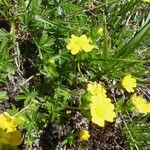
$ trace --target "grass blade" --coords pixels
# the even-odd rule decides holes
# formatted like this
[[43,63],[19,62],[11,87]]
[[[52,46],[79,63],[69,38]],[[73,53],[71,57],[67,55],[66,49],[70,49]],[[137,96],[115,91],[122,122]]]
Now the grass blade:
[[150,29],[150,19],[141,30],[135,34],[135,36],[129,40],[130,41],[119,50],[118,51],[117,55],[116,53],[116,58],[125,58],[129,55],[135,51],[136,47],[140,46],[139,45],[139,43],[144,36]]

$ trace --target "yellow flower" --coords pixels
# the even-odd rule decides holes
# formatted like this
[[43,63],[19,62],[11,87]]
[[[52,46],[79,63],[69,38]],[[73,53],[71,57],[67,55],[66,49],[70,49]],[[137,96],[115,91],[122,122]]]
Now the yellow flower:
[[79,51],[83,51],[82,50],[86,52],[90,52],[94,47],[94,46],[90,44],[92,42],[90,38],[86,38],[88,37],[84,34],[84,35],[79,36],[81,37],[74,36],[76,35],[71,35],[71,37],[68,46],[67,44],[67,49],[70,50],[73,55],[77,55],[75,54],[79,53]]
[[134,94],[131,96],[131,100],[132,102],[135,106],[137,110],[141,113],[150,113],[150,103],[145,101],[141,95],[140,96],[136,96],[136,94]]
[[4,113],[0,115],[0,128],[4,130],[6,130],[6,132],[12,132],[16,130],[16,127],[17,125],[15,117],[10,116],[7,112],[4,112]]
[[90,136],[89,131],[87,130],[81,130],[80,133],[80,140],[83,141],[88,141],[88,140]]
[[129,74],[125,76],[122,80],[122,86],[129,92],[134,92],[134,88],[136,87],[136,79],[131,76],[131,74]]
[[21,144],[22,140],[22,135],[20,131],[18,130],[17,129],[17,124],[20,123],[20,124],[23,123],[23,117],[19,116],[21,117],[16,118],[12,116],[11,116],[6,112],[4,112],[4,113],[0,115],[0,144],[1,146],[5,145],[9,145],[16,146]]
[[104,100],[99,100],[99,96],[98,95],[96,99],[96,96],[95,99],[91,102],[90,107],[91,114],[92,118],[92,122],[102,127],[104,127],[105,121],[105,120],[111,122],[113,122],[114,118],[115,116],[116,118],[116,115],[114,111],[114,105],[112,104],[110,99],[108,98],[102,99]]
[[91,119],[93,123],[94,123],[102,127],[104,127],[105,121],[113,122],[113,121],[116,116],[116,115],[114,111],[114,106],[111,102],[111,99],[107,98],[106,91],[104,87],[100,84],[99,84],[96,82],[92,83],[89,83],[87,86],[87,92],[88,90],[91,94],[90,101],[91,101],[90,106],[90,110],[92,119]]
[[71,50],[71,52],[74,56],[75,55],[79,52],[81,48],[79,44],[78,45],[79,37],[75,36],[76,35],[71,35],[71,38],[69,44],[67,45],[67,49]]
[[142,0],[145,2],[150,2],[150,0]]
[[101,94],[101,97],[106,97],[106,91],[102,85],[97,83],[98,82],[93,82],[95,83],[89,83],[87,86],[87,90],[94,96],[99,95],[100,96]]

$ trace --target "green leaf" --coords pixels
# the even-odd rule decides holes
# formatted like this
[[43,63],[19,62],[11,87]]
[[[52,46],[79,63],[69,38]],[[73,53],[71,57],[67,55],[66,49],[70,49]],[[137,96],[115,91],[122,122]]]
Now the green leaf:
[[107,58],[109,50],[109,46],[108,43],[109,45],[108,32],[106,23],[106,19],[104,15],[104,22],[105,20],[104,27],[104,40],[103,53],[102,58],[104,59],[103,64],[106,70],[107,65],[106,67],[106,61],[105,61]]
[[49,37],[47,32],[43,31],[42,35],[39,42],[40,47],[45,47],[50,46],[54,44],[54,38],[51,38]]
[[8,112],[12,115],[14,116],[15,115],[19,112],[19,108],[18,108],[14,105],[13,104],[11,109],[7,109],[6,113],[7,112]]

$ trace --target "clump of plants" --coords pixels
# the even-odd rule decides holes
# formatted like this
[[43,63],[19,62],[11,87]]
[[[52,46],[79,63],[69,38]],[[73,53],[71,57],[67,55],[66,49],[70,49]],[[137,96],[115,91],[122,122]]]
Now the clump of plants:
[[[99,147],[90,146],[94,134],[90,130],[92,125],[98,130],[107,129],[107,126],[112,125],[122,132],[126,144],[124,148],[135,149],[147,148],[149,144],[148,134],[150,130],[147,128],[150,109],[149,94],[146,94],[149,89],[149,47],[150,27],[149,8],[150,4],[148,0],[132,0],[88,1],[53,0],[49,1],[45,0],[20,0],[16,1],[4,0],[0,0],[0,98],[1,102],[0,107],[0,149],[4,150],[9,149],[18,149],[18,147],[27,149],[36,146],[40,146],[40,142],[46,128],[55,126],[59,131],[58,136],[54,130],[51,135],[47,135],[48,142],[47,149],[55,149],[59,146],[67,148],[98,148],[105,149],[99,143]],[[116,147],[110,147],[110,149],[122,148],[116,141]],[[140,138],[141,129],[144,133],[143,139]],[[103,137],[110,136],[112,130],[110,129],[110,134]],[[51,140],[53,136],[55,140]],[[71,120],[74,120],[73,125]]]

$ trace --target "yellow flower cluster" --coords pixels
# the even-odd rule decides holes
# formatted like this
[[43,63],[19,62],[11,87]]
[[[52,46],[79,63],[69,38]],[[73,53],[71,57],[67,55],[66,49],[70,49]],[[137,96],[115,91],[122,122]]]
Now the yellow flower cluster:
[[94,46],[90,44],[92,42],[90,38],[86,38],[88,37],[84,34],[79,37],[74,35],[71,35],[71,37],[69,41],[69,44],[67,45],[67,49],[70,50],[73,55],[77,55],[75,54],[79,53],[79,51],[83,51],[82,50],[86,52],[90,52],[94,47]]
[[85,130],[81,130],[80,132],[80,136],[79,134],[80,137],[80,140],[83,141],[88,141],[88,140],[90,136],[89,131],[84,129]]
[[129,74],[125,76],[122,80],[122,85],[127,91],[132,93],[133,91],[134,93],[134,88],[135,88],[137,84],[136,83],[136,79],[131,76],[131,74]]
[[18,130],[17,129],[17,121],[15,117],[11,116],[6,112],[4,112],[4,113],[0,115],[0,145],[7,144],[5,145],[9,144],[7,145],[12,145],[16,146],[21,144],[22,140],[22,135],[20,131]]
[[[131,100],[138,112],[148,114],[146,113],[150,113],[150,103],[145,101],[141,95],[139,96],[138,97],[135,93],[131,96]],[[137,80],[130,75],[132,74],[129,74],[125,76],[122,80],[122,85],[127,91],[131,93],[134,92],[134,88],[137,86],[136,81]]]
[[116,116],[115,112],[114,111],[114,106],[111,102],[111,99],[107,98],[106,91],[102,85],[97,83],[98,82],[96,82],[88,84],[87,89],[91,94],[91,99],[90,108],[92,120],[92,122],[102,127],[104,127],[105,121],[113,122],[113,121]]
[[138,112],[148,114],[146,113],[150,113],[150,102],[145,101],[141,95],[139,96],[138,96],[135,94],[134,93],[131,97],[131,100],[132,102],[135,106],[138,111]]

